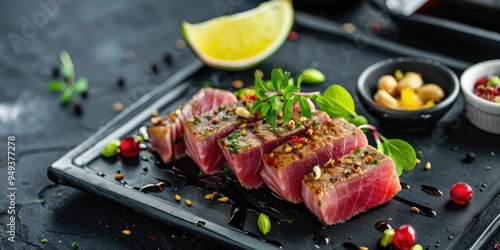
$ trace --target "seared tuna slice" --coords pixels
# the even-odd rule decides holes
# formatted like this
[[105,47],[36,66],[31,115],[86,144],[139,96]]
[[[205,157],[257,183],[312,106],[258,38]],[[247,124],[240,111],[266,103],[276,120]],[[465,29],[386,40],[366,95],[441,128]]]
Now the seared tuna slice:
[[356,148],[367,145],[367,139],[363,132],[355,126],[341,118],[337,118],[325,123],[320,124],[306,134],[307,144],[289,141],[281,145],[269,154],[265,154],[262,159],[264,164],[261,174],[268,187],[275,193],[290,202],[294,203],[298,203],[302,202],[301,193],[301,181],[304,175],[312,171],[313,167],[333,159],[340,157]]
[[393,198],[401,189],[400,184],[393,161],[388,157],[371,146],[359,148],[342,157],[328,162],[319,168],[319,171],[315,171],[305,176],[302,181],[302,197],[305,204],[324,224],[331,225],[341,223],[362,212],[386,202]]
[[[213,174],[219,171],[220,166],[224,164],[225,160],[223,156],[220,148],[217,144],[220,139],[226,137],[240,127],[241,124],[246,124],[254,122],[258,120],[259,116],[250,115],[246,108],[252,105],[248,102],[238,103],[229,107],[221,108],[201,115],[197,115],[185,122],[184,127],[184,140],[186,144],[186,154],[194,160],[205,174]],[[245,118],[237,114],[237,110],[242,110],[247,114]]]
[[296,141],[301,140],[305,137],[299,137],[308,129],[330,120],[328,116],[325,112],[318,111],[314,112],[312,118],[308,119],[303,116],[299,111],[295,111],[291,118],[291,122],[287,124],[281,124],[277,127],[273,128],[264,120],[249,124],[242,124],[240,128],[227,137],[223,138],[218,142],[223,154],[228,165],[237,177],[241,185],[248,189],[264,187],[264,182],[260,174],[262,167],[262,156],[268,153],[286,141],[293,138]]
[[237,102],[237,100],[233,93],[225,90],[210,88],[203,88],[196,93],[183,107],[163,117],[152,117],[152,125],[148,126],[148,132],[152,139],[152,144],[161,157],[163,161],[167,163],[174,159],[177,159],[185,155],[185,144],[183,140],[184,123],[187,119],[191,118],[196,114],[201,114],[220,107],[221,106],[228,106]]

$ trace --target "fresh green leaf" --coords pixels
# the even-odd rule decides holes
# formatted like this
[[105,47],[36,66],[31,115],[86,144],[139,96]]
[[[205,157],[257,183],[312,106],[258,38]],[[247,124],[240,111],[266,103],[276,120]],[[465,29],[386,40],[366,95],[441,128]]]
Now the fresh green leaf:
[[61,67],[60,68],[61,72],[63,75],[64,76],[72,81],[74,80],[75,73],[74,70],[74,66],[72,61],[67,51],[63,50],[64,51],[61,51],[59,56],[62,63]]
[[317,103],[321,110],[325,111],[330,109],[333,108],[333,104],[326,98],[323,96],[319,96],[315,98],[316,103]]
[[405,141],[398,139],[383,139],[382,145],[384,150],[379,150],[385,154],[393,160],[396,167],[396,171],[400,176],[403,170],[408,171],[412,170],[415,166],[416,159],[416,155],[415,151],[411,145]]
[[348,91],[340,85],[334,84],[327,89],[323,94],[324,97],[330,101],[334,106],[325,111],[333,118],[335,117],[339,117],[356,116],[354,101]]
[[271,102],[272,108],[275,110],[279,112],[282,108],[284,104],[279,98],[273,98]]
[[288,123],[290,120],[292,116],[293,112],[293,100],[291,99],[289,99],[285,104],[283,111],[283,121],[284,123]]
[[49,82],[48,87],[49,91],[54,92],[59,92],[64,91],[65,87],[66,89],[66,84],[60,81],[54,80]]
[[296,85],[299,89],[302,82],[307,76],[303,74],[299,76],[297,80],[297,81]]
[[73,87],[68,86],[64,91],[62,95],[60,96],[60,100],[63,105],[67,104],[71,101],[74,91]]
[[257,100],[252,106],[249,111],[249,112],[253,114],[259,110],[262,106],[263,104],[264,106],[264,102],[261,100]]
[[277,69],[273,69],[271,73],[271,78],[272,84],[277,91],[279,89],[277,84],[278,84],[279,79],[283,76],[283,73],[281,69],[279,68]]
[[274,109],[270,109],[267,113],[266,117],[268,122],[269,123],[271,127],[276,127],[277,121],[277,115],[278,111]]
[[278,80],[277,84],[277,88],[276,88],[278,91],[281,90],[288,85],[288,81],[290,76],[290,73],[289,72],[285,72],[283,76]]
[[270,232],[271,228],[271,222],[269,218],[270,217],[263,213],[260,213],[259,217],[258,218],[258,226],[260,231],[265,235]]
[[254,87],[256,90],[263,90],[265,94],[265,92],[269,92],[270,90],[264,81],[259,76],[257,71],[255,71],[254,78],[255,76]]
[[310,118],[312,117],[311,106],[310,108],[309,102],[308,102],[306,97],[302,96],[299,99],[299,104],[300,110],[305,117]]
[[266,117],[268,112],[271,107],[272,106],[268,103],[266,102],[262,105],[261,110],[261,117]]
[[84,77],[80,77],[82,78],[77,79],[74,85],[74,88],[75,92],[79,93],[87,91],[89,87],[88,82],[88,80]]

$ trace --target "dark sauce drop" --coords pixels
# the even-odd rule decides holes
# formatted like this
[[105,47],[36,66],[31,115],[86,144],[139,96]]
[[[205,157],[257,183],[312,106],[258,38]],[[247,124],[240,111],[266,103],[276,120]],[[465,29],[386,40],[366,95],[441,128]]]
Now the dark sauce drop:
[[320,232],[314,231],[312,231],[313,235],[313,240],[316,244],[321,245],[328,245],[329,243],[329,237],[325,234]]
[[393,199],[401,202],[405,204],[414,207],[416,207],[421,211],[419,212],[429,217],[435,217],[437,214],[433,209],[419,204],[413,202],[405,199],[395,195]]
[[344,242],[343,244],[342,242],[342,247],[343,245],[344,249],[349,250],[359,250],[359,248],[356,244],[349,242]]
[[431,194],[435,196],[442,196],[443,194],[444,193],[440,190],[438,188],[426,185],[420,185],[420,189],[425,192]]
[[385,221],[380,221],[375,224],[375,227],[378,231],[383,232],[387,229],[389,229],[391,227],[389,223]]
[[406,183],[400,182],[401,188],[404,189],[410,189],[410,185]]

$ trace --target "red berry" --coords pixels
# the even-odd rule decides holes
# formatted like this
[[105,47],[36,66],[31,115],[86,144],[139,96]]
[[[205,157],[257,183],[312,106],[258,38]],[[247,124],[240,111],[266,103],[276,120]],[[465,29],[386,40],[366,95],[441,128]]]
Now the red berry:
[[459,204],[466,204],[470,202],[473,197],[474,193],[472,188],[467,184],[463,182],[459,182],[454,185],[454,186],[450,188],[450,193],[451,199],[455,202]]
[[288,39],[292,41],[294,41],[298,40],[299,35],[298,34],[296,31],[291,31],[288,36]]
[[475,86],[482,85],[486,85],[489,80],[489,77],[488,76],[484,76],[484,77],[479,78],[476,82]]
[[134,137],[132,136],[124,136],[121,141],[120,148],[120,152],[122,156],[127,157],[133,157],[137,156],[140,150],[139,144],[141,143]]
[[411,226],[407,224],[404,224],[397,228],[394,234],[393,238],[393,242],[397,249],[404,250],[408,250],[416,244],[416,233],[415,229]]

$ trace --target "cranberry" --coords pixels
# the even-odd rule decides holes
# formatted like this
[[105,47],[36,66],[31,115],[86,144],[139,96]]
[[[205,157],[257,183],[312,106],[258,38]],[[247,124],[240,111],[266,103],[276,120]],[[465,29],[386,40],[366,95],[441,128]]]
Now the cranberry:
[[120,152],[122,156],[127,157],[133,157],[137,156],[140,150],[139,144],[141,143],[134,137],[132,136],[124,136],[121,141],[120,148]]
[[404,250],[408,250],[416,244],[416,233],[415,229],[411,226],[407,224],[404,224],[397,228],[394,234],[393,241],[394,245],[398,248],[396,249]]
[[450,188],[450,193],[451,199],[455,202],[459,204],[466,204],[470,202],[473,197],[474,193],[472,187],[467,184],[463,182],[459,182],[454,185],[454,186]]

